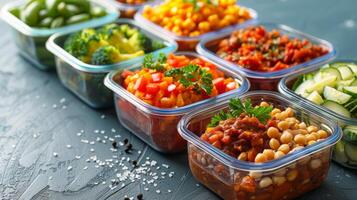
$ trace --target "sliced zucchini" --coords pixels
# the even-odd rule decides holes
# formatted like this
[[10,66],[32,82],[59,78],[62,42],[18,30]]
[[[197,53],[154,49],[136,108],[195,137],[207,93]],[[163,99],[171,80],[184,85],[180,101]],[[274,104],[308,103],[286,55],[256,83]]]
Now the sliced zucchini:
[[312,84],[313,86],[314,82],[314,81],[310,79],[308,80],[307,80],[303,82],[296,88],[295,93],[304,97],[306,97],[310,94],[306,91],[306,88],[311,87]]
[[357,162],[357,145],[349,144],[351,143],[346,143],[345,146],[345,151],[347,156],[351,161],[356,162]]
[[345,93],[339,91],[331,87],[327,86],[324,89],[324,90],[323,94],[326,100],[334,101],[335,102],[340,104],[344,104],[348,102],[352,97],[352,96]]
[[345,145],[343,141],[339,141],[335,146],[334,151],[334,159],[339,162],[344,163],[348,161],[348,158],[345,153]]
[[351,114],[346,108],[339,104],[332,101],[327,101],[321,105],[343,116],[350,118],[351,116]]
[[316,91],[312,92],[307,98],[309,100],[319,105],[321,105],[324,101],[320,94]]
[[355,142],[357,142],[357,127],[355,126],[347,126],[343,129],[344,135],[344,139],[348,141]]
[[357,86],[357,79],[353,81],[350,86]]
[[341,78],[344,80],[352,79],[354,76],[354,74],[348,66],[347,65],[345,66],[341,66],[337,68],[341,75]]
[[309,87],[306,88],[306,91],[309,93],[313,93],[311,92],[316,91],[321,94],[323,91],[325,86],[329,86],[334,87],[336,85],[337,81],[336,82],[337,77],[332,75],[325,77],[318,82],[316,82]]
[[357,97],[357,86],[347,86],[343,88],[343,90],[345,93],[350,95],[354,97]]
[[[316,82],[319,77],[320,76],[322,77],[320,78],[323,78],[329,76],[336,76],[338,81],[342,79],[341,75],[338,69],[330,67],[330,68],[321,69],[319,73],[318,72],[314,78]],[[318,75],[319,74],[320,72],[320,75]]]
[[353,63],[349,63],[347,64],[348,66],[354,74],[356,77],[357,75],[357,65]]
[[350,86],[355,80],[355,78],[351,78],[353,79],[345,80],[341,80],[337,82],[337,88],[339,91],[343,91],[343,88],[346,86]]

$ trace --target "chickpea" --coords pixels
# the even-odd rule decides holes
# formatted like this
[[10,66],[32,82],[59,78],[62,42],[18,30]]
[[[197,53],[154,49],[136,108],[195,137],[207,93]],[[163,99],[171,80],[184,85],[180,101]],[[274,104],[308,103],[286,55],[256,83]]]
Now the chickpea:
[[273,138],[271,140],[270,138],[269,144],[270,148],[274,150],[276,150],[280,147],[280,143],[277,139]]
[[328,137],[328,133],[327,132],[323,130],[318,130],[320,131],[317,131],[318,136],[319,134],[319,139],[323,139]]
[[288,117],[290,117],[294,116],[294,112],[292,108],[288,107],[289,108],[286,108],[285,112],[286,112]]
[[264,179],[263,177],[259,183],[260,188],[265,188],[270,186],[270,184],[271,186],[273,182],[271,178],[269,177],[264,177]]
[[271,138],[276,138],[276,139],[280,138],[280,133],[278,129],[274,127],[269,127],[267,131],[267,135]]
[[246,161],[247,157],[247,153],[246,152],[242,152],[242,154],[241,152],[237,159],[240,160]]
[[270,104],[264,101],[263,100],[260,104],[260,106],[265,107],[271,106],[270,105]]
[[306,140],[307,142],[312,141],[318,139],[314,136],[316,135],[310,134],[308,134],[304,137],[306,137]]
[[286,180],[287,179],[283,176],[274,176],[273,179],[274,184],[276,184],[278,186],[282,185]]
[[311,145],[317,142],[313,140],[312,140],[308,142],[308,145]]
[[280,113],[278,113],[274,116],[279,120],[285,120],[288,116],[288,114],[284,111]]
[[250,171],[249,174],[249,176],[255,179],[256,180],[262,179],[260,178],[264,175],[262,173],[254,171]]
[[273,150],[271,149],[265,149],[263,152],[263,154],[268,158],[266,159],[270,160],[274,159],[274,154],[275,154]]
[[306,137],[304,135],[300,134],[299,134],[295,136],[294,139],[295,143],[299,144],[300,145],[305,145],[306,143]]
[[280,138],[281,143],[286,144],[290,143],[292,141],[293,137],[293,135],[288,131],[284,131]]
[[311,160],[310,165],[311,168],[314,169],[315,169],[319,168],[322,164],[321,160],[319,159],[313,159],[315,160]]
[[310,133],[319,131],[318,130],[318,128],[316,126],[310,125],[312,126],[307,127],[307,131]]
[[308,132],[306,129],[299,129],[301,134],[305,135],[309,133]]
[[281,113],[281,110],[277,108],[275,108],[271,111],[270,115],[271,113],[271,116],[275,116],[277,113]]
[[280,151],[276,151],[278,152],[275,152],[274,159],[278,159],[284,156],[286,154]]
[[293,170],[291,171],[287,174],[287,178],[289,181],[293,181],[297,178],[298,174],[298,171],[297,170]]
[[280,151],[284,153],[285,154],[289,153],[290,149],[290,148],[288,144],[282,144],[278,149],[278,151]]
[[305,122],[301,122],[299,125],[299,128],[302,129],[306,129],[306,127],[307,127]]
[[284,130],[288,129],[289,127],[289,123],[285,121],[282,121],[278,123],[278,128],[283,131]]
[[316,132],[312,132],[311,135],[313,135],[315,138],[315,140],[319,139],[319,134]]
[[268,160],[266,156],[267,155],[261,154],[263,153],[258,153],[255,158],[255,162],[258,163],[266,162]]

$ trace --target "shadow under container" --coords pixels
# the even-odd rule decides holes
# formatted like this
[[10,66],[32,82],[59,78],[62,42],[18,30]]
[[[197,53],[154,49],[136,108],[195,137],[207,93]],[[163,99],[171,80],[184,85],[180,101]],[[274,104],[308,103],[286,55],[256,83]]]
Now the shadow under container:
[[107,15],[102,17],[93,19],[80,23],[75,24],[52,29],[48,29],[42,28],[31,27],[23,22],[11,13],[10,10],[23,5],[28,1],[22,0],[9,3],[4,6],[1,11],[1,16],[3,20],[9,24],[12,28],[15,43],[19,50],[20,55],[30,62],[39,69],[44,70],[50,70],[55,68],[55,59],[53,55],[46,49],[46,43],[50,36],[56,33],[79,30],[95,26],[103,25],[107,23],[115,21],[118,18],[119,14],[113,6],[103,2],[99,0],[91,0],[92,4],[105,8]]
[[[207,59],[214,60],[218,63],[242,74],[247,77],[251,84],[251,90],[270,90],[277,91],[278,84],[281,79],[282,78],[306,69],[311,68],[317,65],[325,64],[335,58],[336,52],[332,44],[327,41],[323,40],[307,34],[301,32],[285,25],[271,23],[261,22],[255,22],[255,23],[242,26],[234,30],[227,31],[224,33],[214,35],[203,39],[197,46],[197,53],[207,56]],[[269,31],[274,30],[278,30],[282,35],[286,35],[290,38],[306,39],[314,44],[322,46],[328,50],[327,54],[303,63],[293,66],[289,68],[273,72],[263,72],[255,71],[242,67],[237,64],[223,59],[218,56],[215,52],[217,51],[218,45],[222,40],[228,38],[235,31],[247,28],[250,26],[263,26]]]
[[[316,104],[297,94],[291,89],[293,85],[301,75],[317,71],[320,69],[308,70],[310,71],[295,74],[292,76],[286,77],[281,80],[279,84],[279,91],[286,97],[302,103],[311,107],[317,110],[329,119],[334,121],[338,123],[338,125],[342,128],[346,126],[357,126],[357,118],[348,118],[341,115],[325,107]],[[346,167],[353,169],[357,169],[357,141],[354,141],[344,135],[343,134],[342,140],[336,145],[334,150],[332,159],[338,163]],[[357,63],[357,61],[349,60],[335,60],[330,64],[342,62],[347,63]]]
[[308,124],[315,125],[330,133],[329,137],[323,141],[314,144],[286,155],[279,159],[263,163],[257,163],[242,161],[232,157],[208,143],[200,139],[200,135],[205,132],[207,126],[210,121],[211,117],[223,110],[228,109],[228,100],[215,105],[206,106],[206,108],[193,111],[183,117],[178,126],[179,131],[181,136],[188,141],[188,151],[189,165],[193,175],[197,180],[224,199],[231,200],[243,200],[247,199],[266,200],[293,199],[320,186],[327,176],[330,163],[331,154],[333,145],[341,138],[341,130],[336,124],[327,119],[322,118],[320,114],[312,109],[304,107],[299,104],[290,101],[282,97],[277,93],[269,91],[256,91],[246,93],[239,98],[243,100],[249,98],[255,105],[263,101],[269,102],[278,108],[283,109],[290,107],[295,111],[297,119],[304,121]]
[[[212,35],[220,35],[222,32],[240,27],[246,24],[248,24],[252,23],[257,20],[258,16],[257,12],[254,10],[250,8],[242,7],[248,9],[249,12],[252,18],[240,24],[239,24],[228,26],[219,30],[213,31],[197,36],[180,36],[166,29],[159,25],[154,23],[143,16],[143,9],[141,9],[136,13],[134,17],[139,23],[143,24],[148,31],[156,32],[157,33],[166,35],[177,42],[178,44],[178,50],[181,51],[194,51],[196,46],[203,38],[208,37]],[[157,4],[156,4],[152,6],[159,5]]]
[[139,4],[134,4],[124,3],[117,0],[107,0],[111,3],[118,9],[121,15],[119,16],[122,18],[133,18],[137,11],[144,7],[144,6],[153,4],[158,1],[156,0],[149,0],[146,2]]
[[[226,76],[234,78],[239,83],[240,87],[234,90],[224,93],[212,98],[203,100],[192,104],[177,108],[172,108],[166,109],[153,106],[146,103],[129,92],[121,85],[122,80],[121,75],[123,70],[119,70],[111,73],[105,78],[105,85],[112,90],[115,94],[114,98],[117,115],[120,122],[123,126],[149,145],[157,151],[165,153],[173,153],[180,152],[186,149],[186,142],[179,134],[177,130],[177,124],[184,115],[193,109],[198,107],[203,108],[211,103],[215,103],[225,99],[232,95],[240,95],[249,90],[249,82],[243,77],[236,73],[221,67],[213,62],[209,61],[217,66],[217,69],[223,71]],[[200,58],[206,60],[203,56],[199,56],[198,54],[189,52],[179,52],[174,55],[184,55],[191,58]],[[128,69],[131,70],[140,69],[141,65],[137,65]]]
[[[108,65],[93,65],[85,63],[73,56],[63,49],[64,43],[69,36],[76,31],[73,31],[56,34],[51,36],[47,43],[47,49],[55,55],[57,73],[63,85],[91,107],[96,108],[100,108],[111,107],[113,104],[113,97],[112,92],[104,86],[104,78],[110,71],[131,66],[142,61],[145,56],[141,56],[114,64]],[[136,28],[142,32],[151,39],[161,41],[164,43],[165,47],[152,52],[156,56],[161,53],[167,54],[173,52],[177,49],[177,44],[173,41],[164,38],[160,36],[154,35],[143,30],[141,28],[136,22],[130,19],[119,19],[115,22],[118,24],[127,24],[132,27]],[[93,27],[97,29],[101,27]]]

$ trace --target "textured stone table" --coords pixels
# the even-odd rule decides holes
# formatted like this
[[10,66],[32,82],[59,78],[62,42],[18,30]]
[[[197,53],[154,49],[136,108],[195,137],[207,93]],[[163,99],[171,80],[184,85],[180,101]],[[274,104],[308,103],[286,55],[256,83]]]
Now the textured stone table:
[[[144,199],[196,200],[203,199],[219,199],[217,196],[196,182],[192,176],[188,167],[186,154],[172,155],[163,155],[156,152],[147,146],[127,131],[118,123],[113,109],[103,110],[94,110],[88,107],[62,86],[54,72],[43,72],[34,68],[27,62],[18,56],[9,28],[4,23],[0,22],[0,175],[0,199],[124,199],[125,194],[132,198],[142,192]],[[295,28],[331,41],[336,47],[339,52],[338,58],[357,58],[357,16],[356,12],[357,2],[353,0],[336,1],[332,0],[245,0],[241,0],[243,4],[257,10],[261,20],[287,24]],[[346,170],[333,162],[328,178],[320,188],[305,195],[300,199],[351,199],[356,199],[357,193],[357,175],[356,171]],[[123,153],[123,146],[116,153],[111,150],[112,140],[123,141],[125,137],[133,144],[134,150],[129,156]],[[140,181],[135,175],[140,175],[142,171],[132,171],[132,160],[151,169],[151,173],[142,176]],[[115,188],[110,188],[111,182],[116,180],[118,172],[120,177],[128,176],[128,180],[120,182]],[[11,0],[0,0],[1,5]],[[144,178],[151,183],[143,185]],[[125,160],[120,159],[125,155]]]

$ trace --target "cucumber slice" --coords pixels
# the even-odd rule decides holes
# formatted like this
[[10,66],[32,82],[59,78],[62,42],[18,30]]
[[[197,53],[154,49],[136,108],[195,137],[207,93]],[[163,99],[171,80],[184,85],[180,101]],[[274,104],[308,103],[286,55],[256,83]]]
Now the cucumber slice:
[[357,86],[347,86],[343,88],[343,91],[348,94],[354,97],[357,97]]
[[343,129],[344,135],[344,139],[348,141],[355,142],[357,142],[357,127],[355,126],[347,126]]
[[323,91],[325,86],[329,86],[334,87],[336,85],[337,81],[336,82],[337,77],[335,76],[330,75],[330,76],[325,77],[318,82],[316,82],[309,87],[306,88],[306,91],[309,93],[316,91],[321,94]]
[[320,72],[317,73],[314,78],[315,81],[318,81],[319,77],[320,79],[329,76],[336,76],[338,81],[342,79],[340,72],[335,68],[330,67],[330,68],[321,69]]
[[346,86],[350,86],[355,80],[355,78],[348,80],[341,80],[337,82],[337,88],[339,91],[343,91],[343,88]]
[[321,105],[324,101],[320,94],[316,91],[312,92],[307,98],[309,100],[319,105]]
[[349,144],[351,143],[346,143],[345,146],[345,150],[347,157],[353,161],[353,162],[357,162],[357,145]]
[[307,92],[306,93],[306,88],[311,87],[312,84],[313,86],[314,82],[314,81],[310,79],[308,80],[307,80],[303,82],[296,88],[295,93],[304,97],[306,97],[310,94]]
[[341,78],[344,80],[352,79],[354,76],[354,74],[348,66],[341,66],[337,68],[341,75]]
[[332,101],[327,101],[321,105],[339,114],[348,118],[352,117],[351,116],[351,113],[345,108],[343,106]]
[[334,151],[334,159],[339,162],[344,163],[348,161],[348,157],[346,156],[345,149],[345,145],[343,141],[339,141],[335,146]]
[[345,93],[339,91],[331,87],[327,86],[324,89],[324,90],[323,94],[326,100],[330,100],[340,104],[344,104],[348,102],[352,97],[352,96]]
[[354,74],[356,77],[357,75],[357,65],[353,63],[349,63],[347,64],[348,66]]
[[350,86],[357,86],[357,79],[353,81]]

